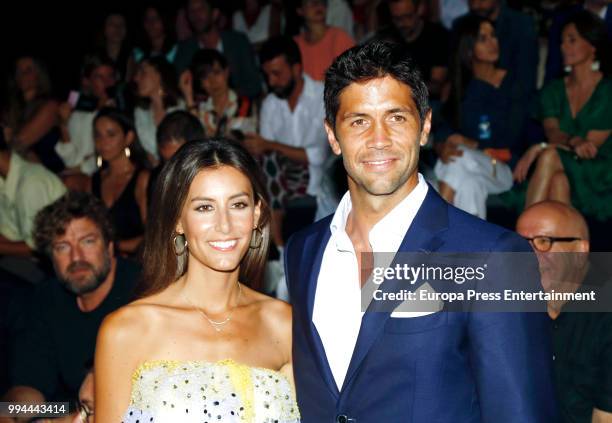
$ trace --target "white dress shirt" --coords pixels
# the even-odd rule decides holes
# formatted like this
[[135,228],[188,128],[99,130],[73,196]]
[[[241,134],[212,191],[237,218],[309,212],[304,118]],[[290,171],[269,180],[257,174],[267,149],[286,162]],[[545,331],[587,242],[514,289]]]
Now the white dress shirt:
[[282,99],[271,93],[263,100],[260,117],[260,134],[263,138],[293,147],[305,149],[309,164],[309,182],[307,192],[311,195],[316,196],[320,194],[319,189],[323,172],[323,166],[330,153],[329,145],[324,127],[324,120],[323,83],[315,81],[303,73],[304,83],[303,90],[293,111],[289,109],[288,100]]
[[[347,219],[352,209],[351,195],[347,192],[342,199],[330,225],[331,235],[324,252],[316,289],[312,320],[316,327],[324,347],[326,356],[338,388],[341,389],[353,352],[359,332],[363,315],[357,257],[352,243],[345,230]],[[393,209],[378,222],[369,232],[369,241],[374,253],[397,252],[407,231],[424,200],[429,187],[420,173],[417,186]]]

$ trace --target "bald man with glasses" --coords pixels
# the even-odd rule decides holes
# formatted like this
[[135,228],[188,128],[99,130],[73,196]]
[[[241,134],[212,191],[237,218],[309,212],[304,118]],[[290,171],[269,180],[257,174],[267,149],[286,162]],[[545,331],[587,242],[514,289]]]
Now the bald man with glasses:
[[[553,356],[557,398],[560,409],[561,422],[612,423],[612,313],[567,312],[571,304],[560,301],[549,301],[547,310],[553,325]],[[581,290],[584,281],[589,279],[589,234],[586,222],[578,211],[563,203],[552,201],[545,201],[532,205],[523,212],[517,222],[517,232],[531,243],[539,260],[543,288],[548,292],[573,292]]]

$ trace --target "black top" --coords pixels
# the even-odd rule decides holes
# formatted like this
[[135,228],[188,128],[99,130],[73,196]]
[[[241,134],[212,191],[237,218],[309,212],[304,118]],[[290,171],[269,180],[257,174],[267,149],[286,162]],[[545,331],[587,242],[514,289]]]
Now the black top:
[[448,32],[442,25],[425,21],[421,34],[414,40],[407,43],[393,26],[388,27],[378,32],[376,36],[377,38],[393,40],[400,43],[405,46],[407,51],[421,72],[424,80],[429,81],[431,77],[431,71],[433,67],[448,67],[449,55],[449,36]]
[[555,384],[562,423],[590,423],[593,409],[597,408],[608,413],[612,412],[612,313],[602,313],[562,312],[553,323],[553,351]]
[[[144,227],[140,213],[140,209],[136,200],[135,193],[136,183],[140,172],[136,170],[121,194],[109,209],[109,216],[114,228],[116,240],[125,240],[141,236],[144,232]],[[92,193],[97,197],[102,199],[101,188],[101,173],[98,171],[92,175]]]
[[95,310],[85,313],[78,308],[75,295],[64,289],[60,281],[54,278],[38,286],[29,300],[23,304],[23,324],[16,334],[11,353],[10,377],[12,386],[21,385],[34,387],[43,393],[48,401],[70,401],[77,398],[79,388],[87,372],[87,365],[92,363],[98,329],[104,317],[130,301],[133,289],[140,273],[139,265],[117,257],[117,266],[115,279],[112,289],[104,300]]

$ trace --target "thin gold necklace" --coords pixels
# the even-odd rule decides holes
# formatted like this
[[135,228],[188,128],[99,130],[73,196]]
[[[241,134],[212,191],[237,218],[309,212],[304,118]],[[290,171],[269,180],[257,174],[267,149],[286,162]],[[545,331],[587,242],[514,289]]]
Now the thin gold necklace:
[[[202,316],[206,319],[217,332],[220,332],[226,324],[230,322],[235,309],[237,306],[233,307],[229,314],[225,319],[221,321],[217,321],[210,319],[204,311],[204,310],[199,307],[189,300],[189,298],[182,292],[181,294],[186,302],[187,302],[198,311],[200,312]],[[240,300],[242,292],[241,285],[238,281],[238,294],[236,304],[238,304]]]

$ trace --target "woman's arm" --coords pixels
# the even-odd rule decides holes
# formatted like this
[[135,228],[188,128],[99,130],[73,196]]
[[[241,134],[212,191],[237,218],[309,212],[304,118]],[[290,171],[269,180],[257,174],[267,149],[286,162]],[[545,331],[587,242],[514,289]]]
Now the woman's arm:
[[59,108],[57,102],[52,100],[49,100],[26,122],[14,136],[14,148],[19,151],[23,151],[35,144],[59,122]]
[[138,205],[141,217],[143,224],[146,223],[147,217],[147,212],[148,198],[147,200],[148,185],[150,177],[150,172],[147,170],[141,170],[138,175],[136,183],[135,192],[135,199]]
[[570,135],[566,133],[561,130],[559,124],[559,120],[555,117],[548,117],[543,120],[543,125],[546,137],[549,143],[554,144],[564,145],[568,145],[570,139]]
[[129,405],[131,394],[131,376],[138,363],[138,356],[139,352],[133,340],[139,331],[138,322],[130,311],[124,307],[106,317],[99,330],[96,345],[94,365],[95,383],[95,418],[97,423],[114,423],[119,422]]

